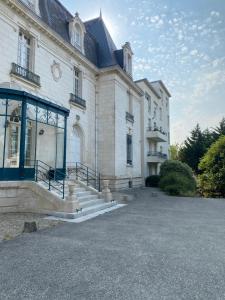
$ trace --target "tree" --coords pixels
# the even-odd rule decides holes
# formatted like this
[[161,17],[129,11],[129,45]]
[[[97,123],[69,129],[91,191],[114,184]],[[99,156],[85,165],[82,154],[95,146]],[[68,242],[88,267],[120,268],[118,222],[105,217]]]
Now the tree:
[[207,152],[201,160],[199,164],[199,168],[202,172],[202,174],[198,176],[199,186],[201,192],[204,196],[209,197],[213,197],[220,196],[225,197],[225,137],[223,134],[217,141],[213,143]]
[[[179,155],[179,159],[183,162],[187,164],[193,169],[196,174],[198,174],[199,170],[198,169],[198,165],[200,161],[201,158],[205,153],[207,149],[206,136],[201,130],[199,124],[197,124],[195,128],[191,131],[191,136],[186,139],[183,146],[180,148]],[[208,131],[207,134],[208,136]]]
[[179,158],[179,145],[177,144],[173,144],[175,145],[170,145],[169,149],[170,159],[173,160],[178,160]]
[[220,125],[214,128],[213,129],[212,135],[214,139],[215,142],[221,135],[225,135],[225,117],[223,117],[219,124]]
[[196,183],[195,179],[193,175],[193,172],[190,167],[186,164],[176,160],[168,160],[161,165],[160,174],[160,180],[159,185],[161,189],[170,195],[185,196],[192,196],[195,194],[196,190]]

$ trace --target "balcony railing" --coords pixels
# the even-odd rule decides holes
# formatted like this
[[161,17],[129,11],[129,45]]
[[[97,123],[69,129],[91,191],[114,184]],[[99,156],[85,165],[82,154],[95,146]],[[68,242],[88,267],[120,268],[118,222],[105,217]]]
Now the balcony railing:
[[84,108],[86,108],[86,101],[81,98],[80,97],[76,95],[71,93],[70,95],[70,99],[69,101],[74,104],[75,104]]
[[11,75],[12,74],[13,74],[20,77],[25,79],[39,86],[40,86],[40,76],[35,74],[29,70],[24,68],[19,65],[15,64],[17,63],[12,63]]
[[163,159],[167,159],[167,154],[165,154],[161,152],[153,151],[149,151],[147,155],[148,157],[153,156],[158,157]]
[[134,117],[131,113],[127,112],[126,113],[126,120],[131,122],[134,123]]
[[155,126],[156,127],[150,127],[150,125],[147,129],[147,131],[154,131],[162,133],[163,135],[167,135],[166,134],[162,129]]

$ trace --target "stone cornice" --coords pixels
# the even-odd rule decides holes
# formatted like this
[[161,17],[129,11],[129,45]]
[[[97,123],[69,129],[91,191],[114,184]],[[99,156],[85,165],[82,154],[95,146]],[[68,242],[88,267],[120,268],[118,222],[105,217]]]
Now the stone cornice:
[[42,21],[40,17],[23,4],[16,0],[0,0],[1,1],[9,6],[14,12],[18,14],[24,18],[37,28],[39,30],[44,33],[59,46],[80,62],[81,62],[87,67],[93,71],[97,73],[98,73],[99,69],[92,63],[80,52],[75,48],[67,42],[58,34],[53,30],[45,23]]
[[111,73],[118,74],[129,86],[129,87],[133,88],[133,89],[139,96],[143,96],[144,93],[143,92],[139,86],[131,79],[131,77],[126,74],[119,66],[115,65],[116,66],[111,66],[106,68],[100,69],[99,74],[99,75],[103,75]]

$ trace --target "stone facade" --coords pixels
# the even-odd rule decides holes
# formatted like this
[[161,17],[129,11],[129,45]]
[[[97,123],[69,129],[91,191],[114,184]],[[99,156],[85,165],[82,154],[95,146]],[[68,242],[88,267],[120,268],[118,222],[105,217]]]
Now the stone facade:
[[[72,29],[76,30],[76,21],[81,32],[75,31],[70,43],[56,32],[42,21],[42,9],[36,0],[34,6],[31,1],[0,0],[0,34],[1,38],[0,59],[0,88],[6,88],[25,91],[70,110],[67,125],[67,136],[66,159],[68,164],[72,164],[78,161],[101,173],[103,178],[109,180],[110,189],[118,189],[141,186],[148,175],[158,173],[161,162],[168,156],[169,138],[169,93],[161,81],[150,83],[146,80],[134,82],[132,78],[132,51],[129,43],[125,44],[121,50],[114,49],[115,55],[121,63],[102,67],[101,63],[96,64],[91,61],[92,53],[87,54],[91,47],[85,48],[83,43],[90,37],[86,36],[86,31],[91,33],[92,21],[83,24],[77,13],[71,21],[68,30],[70,37]],[[31,68],[32,72],[40,76],[40,86],[22,76],[18,76],[12,73],[12,63],[18,63],[18,37],[21,32],[30,37],[32,50],[30,53],[32,64]],[[76,92],[75,70],[79,70],[80,81],[79,92],[79,101],[71,101],[71,94]],[[149,137],[148,127],[156,128],[158,126],[164,139]],[[127,157],[127,136],[132,136],[132,162]],[[42,144],[47,154],[53,150],[48,148],[48,139]],[[147,93],[151,98],[152,109],[148,111]],[[149,156],[150,152],[166,154],[163,156]],[[104,23],[100,15],[98,20],[105,31]],[[155,102],[158,106],[155,118],[153,106]],[[149,124],[150,118],[153,123]]]

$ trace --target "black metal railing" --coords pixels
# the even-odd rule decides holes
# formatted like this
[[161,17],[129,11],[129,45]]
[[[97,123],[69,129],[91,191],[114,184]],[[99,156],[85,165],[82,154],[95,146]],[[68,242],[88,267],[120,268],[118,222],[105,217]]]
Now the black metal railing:
[[69,102],[70,100],[70,102],[80,106],[84,108],[86,108],[86,101],[78,96],[74,94],[71,93],[70,96]]
[[12,63],[11,75],[12,74],[13,74],[17,76],[21,77],[39,86],[40,86],[40,77],[41,76],[37,75],[29,70],[24,68],[21,66],[15,63]]
[[88,186],[91,186],[100,192],[101,190],[101,177],[100,173],[79,162],[68,162],[67,165],[66,170],[67,168],[67,176],[72,178],[74,176],[76,180],[79,180],[83,182]]
[[65,181],[67,176],[66,172],[60,170],[52,167],[40,160],[35,161],[35,181],[38,182],[43,182],[47,187],[49,191],[53,190],[60,194],[64,200],[65,194]]
[[167,159],[167,154],[165,154],[161,152],[153,151],[149,151],[147,154],[148,158],[150,156],[155,156],[160,158]]
[[167,135],[166,134],[162,129],[163,128],[158,128],[157,126],[153,127],[149,126],[148,128],[147,126],[147,131],[154,131],[162,133],[163,135]]
[[126,113],[126,120],[131,122],[134,123],[134,117],[131,113],[127,112]]

